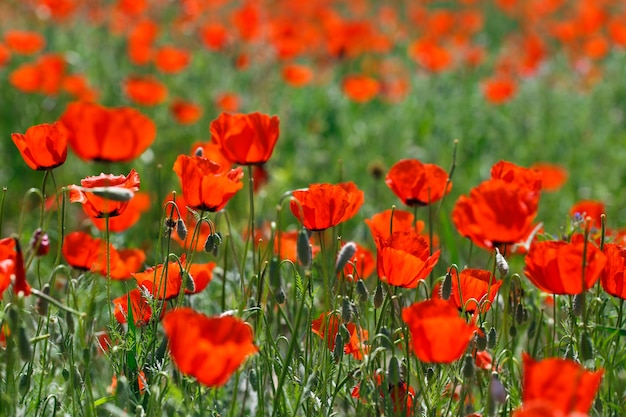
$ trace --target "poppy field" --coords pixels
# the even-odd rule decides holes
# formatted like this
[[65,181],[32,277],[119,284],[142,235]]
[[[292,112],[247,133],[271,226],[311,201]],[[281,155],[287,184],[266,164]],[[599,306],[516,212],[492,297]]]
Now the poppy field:
[[626,4],[619,0],[460,0],[456,1],[282,0],[7,0],[0,7],[0,416],[260,416],[597,417],[626,415],[626,328],[623,317],[626,294],[626,115]]

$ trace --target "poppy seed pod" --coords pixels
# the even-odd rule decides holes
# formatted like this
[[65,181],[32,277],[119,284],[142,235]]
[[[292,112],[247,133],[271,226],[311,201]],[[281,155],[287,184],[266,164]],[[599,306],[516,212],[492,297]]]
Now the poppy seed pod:
[[343,245],[338,254],[335,266],[335,272],[336,274],[343,270],[346,265],[352,258],[355,254],[357,249],[355,242],[348,242]]
[[379,308],[382,306],[384,298],[384,293],[381,282],[379,280],[375,290],[374,297],[374,306],[375,308]]
[[336,363],[340,362],[342,358],[344,351],[344,345],[343,338],[340,332],[338,332],[335,337],[334,342],[333,357]]
[[356,290],[359,297],[359,301],[363,302],[367,301],[369,297],[369,293],[367,288],[365,285],[364,281],[361,279],[359,279],[356,284]]
[[392,356],[389,363],[388,373],[389,383],[393,385],[399,384],[400,380],[400,365],[398,360],[396,356]]
[[462,369],[463,376],[467,379],[469,379],[473,377],[475,369],[474,362],[474,358],[469,354],[465,354]]

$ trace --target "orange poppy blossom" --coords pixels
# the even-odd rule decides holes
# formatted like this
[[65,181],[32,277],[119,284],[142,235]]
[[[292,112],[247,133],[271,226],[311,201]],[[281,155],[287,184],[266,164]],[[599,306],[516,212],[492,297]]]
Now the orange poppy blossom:
[[541,176],[541,190],[550,192],[560,189],[567,180],[568,176],[568,173],[566,169],[560,165],[543,162],[539,162],[532,165],[530,168],[540,172]]
[[[128,300],[130,299],[132,313],[135,325],[139,327],[143,326],[149,323],[152,316],[152,310],[148,301],[144,298],[139,289],[134,289],[125,294],[112,300],[114,307],[114,315],[119,324],[127,323],[128,315]],[[162,310],[161,317],[165,314]]]
[[350,219],[358,212],[364,201],[364,193],[356,187],[355,183],[349,182],[345,182],[334,185],[326,183],[316,184],[311,184],[309,188],[294,191],[292,195],[297,201],[290,201],[290,209],[292,213],[303,225],[307,229],[311,231],[321,231],[335,226]]
[[381,89],[381,85],[380,82],[373,78],[362,75],[349,75],[344,78],[342,85],[342,89],[345,95],[354,102],[361,103],[366,103],[374,99]]
[[398,209],[394,210],[389,209],[374,215],[369,219],[366,219],[365,222],[368,226],[373,237],[379,236],[383,239],[388,239],[393,232],[412,230],[419,234],[424,230],[425,225],[423,221],[419,220],[414,223],[414,216],[412,213]]
[[31,55],[40,51],[45,47],[46,43],[44,36],[36,32],[21,30],[7,30],[4,34],[4,44],[14,53],[22,55]]
[[179,155],[175,162],[173,169],[180,181],[186,204],[193,209],[214,212],[222,210],[230,199],[244,186],[241,180],[244,174],[241,167],[229,170],[223,169],[221,165],[208,159],[197,156],[190,157],[185,155]]
[[[538,361],[526,353],[522,354],[522,395],[523,405],[516,416],[548,416],[553,415],[572,416],[580,413],[584,414],[589,412],[601,382],[604,370],[588,371],[578,363],[572,360],[556,358],[550,358]],[[527,411],[536,407],[550,409],[554,412],[558,411],[563,414],[548,414],[536,413]],[[541,407],[535,406],[537,402],[545,404]]]
[[533,169],[522,167],[507,161],[500,161],[491,167],[491,179],[500,179],[509,184],[514,185],[526,191],[525,201],[529,208],[536,211],[542,186],[542,178],[541,173]]
[[69,133],[68,141],[71,149],[82,159],[87,161],[128,162],[140,156],[152,143],[156,136],[156,126],[152,120],[135,109],[129,107],[107,108],[94,103],[82,102],[73,102],[68,105],[60,120]]
[[198,105],[194,103],[178,99],[176,99],[170,106],[170,111],[173,115],[175,119],[179,124],[186,125],[194,124],[199,120],[202,115],[202,108]]
[[123,88],[126,95],[131,101],[137,104],[145,106],[154,106],[163,102],[166,98],[168,94],[167,87],[161,82],[154,77],[146,76],[136,76],[128,78],[124,81]]
[[241,105],[241,101],[240,97],[236,93],[228,92],[218,94],[215,98],[215,107],[224,112],[230,113],[234,113],[238,111]]
[[242,165],[249,165],[262,164],[268,161],[272,154],[279,136],[279,118],[255,112],[248,114],[239,114],[221,113],[219,117],[210,123],[211,141],[219,146],[224,156],[232,162]]
[[[498,280],[487,270],[467,268],[458,273],[456,268],[450,268],[448,272],[451,276],[451,280],[452,288],[450,297],[447,301],[460,311],[464,310],[467,314],[472,314],[478,310],[482,315],[489,310],[503,282],[502,280]],[[433,298],[441,298],[440,287],[438,286],[433,291]]]
[[[144,192],[137,192],[130,200],[125,210],[120,215],[109,218],[109,232],[123,232],[138,222],[144,212],[146,212],[150,207],[150,196]],[[100,231],[104,231],[106,226],[104,218],[90,217],[93,223]]]
[[389,238],[385,239],[380,236],[374,236],[377,249],[377,272],[380,280],[394,286],[406,288],[416,288],[420,280],[424,280],[434,268],[439,259],[441,251],[437,250],[431,255],[427,239],[411,230],[399,232],[394,232]]
[[[311,327],[311,331],[316,334],[325,341],[330,351],[334,351],[336,336],[339,331],[340,322],[340,318],[336,313],[323,313],[316,319],[312,321]],[[350,339],[344,343],[344,353],[352,355],[356,360],[362,360],[364,354],[368,352],[369,348],[366,343],[368,339],[368,331],[356,327],[355,323],[344,323],[350,334]]]
[[626,300],[626,278],[623,273],[626,269],[626,249],[619,245],[612,243],[606,243],[603,248],[603,252],[607,258],[606,264],[600,278],[600,281],[603,288],[608,294]]
[[591,226],[599,229],[602,223],[601,218],[602,214],[606,214],[605,204],[601,201],[591,200],[583,200],[578,202],[571,207],[569,212],[570,216],[574,217],[578,217],[578,219],[583,219],[590,218],[592,223],[591,222]]
[[502,179],[489,179],[471,190],[469,196],[462,195],[455,204],[452,214],[452,220],[461,235],[468,238],[476,245],[488,249],[501,245],[513,244],[524,241],[533,231],[533,221],[537,213],[537,206],[534,199],[528,199],[531,194],[528,189],[509,183]]
[[313,71],[310,67],[303,65],[291,64],[284,67],[282,71],[282,76],[285,83],[293,87],[301,87],[305,86],[311,82],[314,76]]
[[15,133],[11,134],[11,137],[27,165],[34,170],[45,170],[52,169],[61,165],[65,162],[67,155],[67,133],[56,123],[51,124],[42,124],[33,126],[27,129],[25,134]]
[[443,46],[433,39],[423,38],[410,43],[408,52],[409,56],[428,71],[435,73],[441,72],[452,67],[453,62],[451,53]]
[[452,183],[448,181],[449,179],[446,171],[434,164],[425,164],[418,160],[412,159],[403,159],[394,164],[388,173],[385,181],[388,187],[408,206],[424,206],[440,200],[446,194],[451,190]]
[[81,101],[94,102],[98,96],[98,91],[90,86],[84,75],[80,74],[72,74],[66,76],[63,78],[61,87],[63,91],[68,93],[75,99]]
[[[129,200],[133,198],[135,192],[139,191],[140,179],[138,174],[133,168],[128,175],[101,174],[97,176],[93,176],[87,177],[81,180],[81,186],[70,185],[70,202],[78,202],[82,204],[84,210],[90,217],[95,218],[113,217],[121,215],[125,211],[129,204]],[[110,194],[113,198],[102,197],[103,194]]]
[[[561,241],[551,241],[533,242],[525,258],[525,266],[524,273],[534,285],[542,291],[553,294],[568,294],[572,295],[579,294],[589,289],[597,282],[605,267],[607,260],[606,255],[596,247],[594,243],[590,241],[585,242],[583,234],[574,234],[569,242]],[[583,272],[583,263],[585,267]]]
[[21,291],[25,296],[31,295],[31,288],[26,278],[26,274],[22,251],[18,240],[14,238],[4,238],[0,240],[0,298],[4,292],[12,282],[13,286],[13,293],[18,295]]
[[164,264],[160,264],[155,267],[151,267],[142,272],[131,273],[137,282],[138,287],[143,287],[154,296],[160,299],[171,299],[178,296],[183,285],[183,276],[186,272],[193,282],[193,288],[185,288],[185,294],[194,294],[203,291],[208,285],[212,279],[213,273],[213,268],[217,265],[213,262],[202,264],[197,264],[187,265],[186,256],[182,255],[178,261],[172,261],[167,264],[167,269]]
[[227,29],[223,24],[216,22],[207,23],[200,28],[200,38],[204,46],[208,49],[212,51],[218,51],[224,48],[228,42],[229,38],[229,33]]
[[512,100],[517,92],[517,83],[509,76],[496,75],[482,81],[482,92],[486,100],[490,103],[496,105],[500,105]]
[[148,63],[152,60],[154,54],[153,43],[157,36],[159,29],[157,24],[151,20],[145,19],[134,26],[131,31],[128,37],[128,54],[131,62],[136,65],[144,65]]
[[229,170],[232,166],[232,162],[224,156],[221,150],[220,146],[212,142],[208,141],[209,142],[196,142],[192,145],[190,155],[193,156],[199,156],[210,160],[217,163],[225,170]]
[[451,363],[457,360],[462,356],[478,328],[473,324],[468,324],[459,315],[457,309],[444,300],[432,299],[415,303],[402,310],[402,319],[408,326],[410,332],[413,351],[422,362],[433,363]]
[[[92,237],[86,233],[78,231],[67,234],[64,238],[62,249],[62,253],[67,262],[71,267],[83,270],[97,273],[103,276],[107,275],[106,241]],[[131,278],[131,273],[135,272],[142,268],[145,257],[145,253],[139,249],[129,249],[118,251],[113,245],[109,245],[109,255],[110,277],[115,280],[125,280]]]
[[11,85],[23,92],[32,93],[39,93],[47,95],[56,95],[59,91],[62,85],[66,70],[66,60],[62,55],[56,54],[48,54],[38,57],[36,61],[31,63],[24,63],[10,73],[9,80]]
[[245,322],[232,316],[208,317],[189,308],[179,308],[169,312],[164,316],[162,323],[169,342],[172,360],[181,373],[195,377],[201,384],[211,387],[223,386],[247,357],[258,352],[258,348],[254,345],[252,328]]
[[157,50],[154,62],[158,70],[164,73],[171,74],[179,73],[187,67],[191,61],[191,56],[190,52],[184,49],[173,47],[175,46],[164,46]]

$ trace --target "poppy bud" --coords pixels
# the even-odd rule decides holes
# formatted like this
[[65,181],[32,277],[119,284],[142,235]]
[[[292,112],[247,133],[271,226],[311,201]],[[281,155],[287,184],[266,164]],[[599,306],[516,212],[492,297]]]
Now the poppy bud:
[[183,241],[186,239],[187,235],[187,228],[183,220],[179,218],[176,223],[176,231],[179,238]]
[[25,396],[28,392],[30,388],[31,376],[30,372],[26,372],[21,374],[19,381],[19,391],[22,396]]
[[17,340],[18,350],[22,359],[27,362],[31,360],[32,354],[32,350],[31,346],[30,341],[27,334],[25,326],[19,325],[17,333]]
[[443,300],[447,300],[450,298],[452,290],[452,276],[449,270],[446,274],[440,289],[440,295]]
[[282,287],[278,287],[275,291],[274,289],[274,295],[275,299],[278,304],[283,304],[286,300],[286,295]]
[[338,332],[335,337],[335,343],[333,351],[333,356],[335,363],[338,363],[342,358],[344,351],[344,346],[343,337],[341,336],[341,332]]
[[375,308],[379,308],[382,306],[384,298],[384,292],[380,281],[378,281],[374,296],[374,306]]
[[[36,302],[35,304],[35,308],[38,313],[42,316],[46,316],[48,311],[48,301],[42,297],[39,297]],[[50,286],[49,284],[45,284],[42,289],[41,292],[46,295],[50,295]]]
[[434,370],[432,367],[428,367],[426,371],[426,380],[430,382],[434,378],[435,374]]
[[496,331],[497,330],[493,327],[492,326],[487,334],[487,345],[489,349],[491,349],[495,348],[497,335]]
[[280,265],[280,260],[275,256],[270,260],[269,267],[269,282],[271,288],[278,288],[281,286]]
[[587,332],[583,332],[581,336],[580,343],[580,356],[583,361],[585,361],[593,358],[593,344],[592,340]]
[[342,304],[341,315],[344,322],[350,322],[352,317],[352,312],[351,303],[348,297],[344,297],[342,301]]
[[464,355],[464,360],[462,368],[463,376],[467,379],[471,378],[474,374],[475,369],[474,365],[474,361],[473,357],[469,354]]
[[524,309],[521,303],[519,303],[518,305],[517,303],[515,314],[515,319],[518,325],[522,325],[524,321]]
[[298,258],[301,264],[306,268],[310,266],[312,255],[312,249],[309,241],[309,237],[307,232],[304,228],[298,233],[297,244],[297,252]]
[[66,320],[67,332],[69,334],[73,334],[75,329],[74,322],[74,320],[72,314],[68,312],[66,312],[66,317],[65,315]]
[[199,146],[195,149],[194,154],[194,156],[203,157],[204,157],[204,151],[202,147],[200,146]]
[[515,325],[511,325],[511,327],[509,329],[509,336],[513,338],[517,336],[517,329]]
[[217,234],[210,234],[207,238],[207,239],[204,246],[204,251],[208,253],[214,252],[218,246],[217,240],[216,238]]
[[50,247],[50,241],[47,233],[43,232],[42,229],[38,228],[34,232],[30,242],[30,246],[33,251],[35,251],[36,256],[44,256],[49,253]]
[[508,263],[502,254],[501,255],[498,249],[499,248],[495,248],[496,252],[496,258],[495,256],[496,265],[500,273],[501,278],[505,277],[507,276],[509,272],[509,268]]
[[343,270],[346,265],[352,258],[356,252],[357,248],[355,242],[349,242],[344,244],[340,250],[338,254],[335,266],[335,272],[336,274]]
[[499,379],[498,373],[494,371],[492,373],[489,387],[490,403],[494,404],[501,404],[505,403],[506,399],[506,391],[503,385]]
[[585,292],[578,294],[574,294],[572,306],[573,310],[573,314],[578,317],[581,317],[584,311],[585,307]]
[[399,362],[396,356],[392,356],[389,363],[388,374],[389,383],[393,385],[397,385],[400,381],[400,367]]
[[184,289],[189,291],[193,293],[195,290],[195,281],[189,272],[185,271],[182,275]]
[[484,328],[481,327],[478,332],[477,331],[475,335],[476,341],[476,347],[478,351],[484,351],[487,347],[487,339]]
[[359,279],[356,284],[356,291],[359,297],[359,301],[364,302],[368,300],[369,296],[369,294],[364,282],[362,279]]

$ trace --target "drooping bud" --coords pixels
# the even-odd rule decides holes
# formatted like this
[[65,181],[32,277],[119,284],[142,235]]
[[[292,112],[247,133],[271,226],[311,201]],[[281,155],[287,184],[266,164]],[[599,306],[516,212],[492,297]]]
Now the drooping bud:
[[585,309],[585,292],[578,294],[574,294],[572,306],[574,315],[578,317],[581,317]]
[[472,378],[474,374],[475,369],[474,362],[474,358],[469,354],[464,355],[464,360],[463,364],[462,369],[463,376],[467,379]]
[[333,358],[335,362],[336,363],[340,362],[342,358],[344,351],[344,346],[343,337],[341,336],[341,332],[338,332],[335,337],[335,343],[333,351]]
[[348,297],[344,297],[342,301],[342,304],[341,315],[344,322],[350,322],[352,317],[352,308],[350,300]]
[[269,283],[271,288],[279,288],[281,285],[280,266],[280,262],[277,256],[273,256],[269,263]]
[[487,339],[484,328],[482,326],[477,333],[476,331],[475,337],[476,347],[478,351],[484,351],[487,347]]
[[516,307],[515,315],[515,319],[518,325],[522,325],[524,322],[524,309],[521,303],[518,303]]
[[[42,316],[46,316],[48,312],[48,301],[42,297],[39,297],[36,302],[35,304],[35,308],[38,313]],[[43,294],[48,295],[50,294],[50,285],[46,283],[43,287],[41,291]]]
[[303,267],[308,268],[311,264],[312,253],[312,249],[309,241],[309,237],[307,232],[304,228],[299,231],[297,242],[297,252],[298,258],[300,262]]
[[286,296],[285,292],[282,287],[279,286],[278,288],[274,290],[274,295],[275,299],[278,304],[283,304],[286,300]]
[[345,324],[341,323],[338,330],[344,340],[350,340],[350,333],[348,329]]
[[587,332],[583,332],[581,336],[580,343],[580,358],[584,361],[588,360],[593,358],[593,342],[591,338]]
[[338,254],[335,266],[335,272],[336,274],[343,270],[346,265],[353,257],[356,252],[357,248],[354,242],[350,241],[343,245]]
[[75,329],[74,320],[72,315],[70,312],[66,312],[65,319],[66,319],[67,333],[69,334],[73,334]]
[[446,274],[440,289],[440,295],[443,300],[447,300],[450,298],[452,290],[452,276],[449,270]]
[[495,348],[497,335],[495,327],[491,327],[488,333],[487,334],[487,345],[489,349],[491,349]]
[[426,379],[428,382],[432,381],[435,375],[435,372],[433,368],[432,367],[428,367],[426,371]]
[[509,268],[508,263],[504,257],[499,251],[497,247],[495,248],[496,254],[495,258],[496,262],[496,266],[500,273],[501,278],[503,278],[507,276],[509,272]]
[[187,290],[193,293],[194,292],[196,287],[195,285],[195,281],[192,276],[188,271],[184,271],[182,275],[183,283],[185,290]]
[[37,256],[44,256],[48,254],[50,249],[50,242],[48,234],[44,232],[41,228],[35,230],[30,241],[30,246],[36,255]]
[[221,244],[221,235],[218,233],[213,233],[208,236],[204,246],[204,251],[208,253],[214,253]]
[[515,325],[513,323],[509,329],[509,336],[513,338],[517,336],[517,329]]
[[400,375],[400,365],[398,360],[396,356],[392,356],[389,363],[388,374],[389,383],[394,386],[398,384],[401,380]]
[[384,293],[381,282],[379,281],[378,281],[374,295],[374,307],[379,309],[382,305],[384,300]]
[[183,241],[186,239],[188,231],[184,221],[180,218],[179,218],[176,223],[176,231],[179,238]]
[[365,284],[363,280],[359,279],[356,284],[356,291],[359,297],[359,301],[363,302],[367,301],[369,297],[369,293]]

